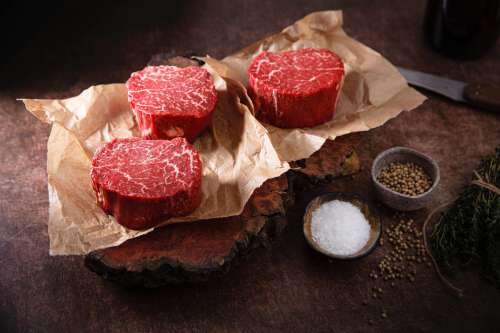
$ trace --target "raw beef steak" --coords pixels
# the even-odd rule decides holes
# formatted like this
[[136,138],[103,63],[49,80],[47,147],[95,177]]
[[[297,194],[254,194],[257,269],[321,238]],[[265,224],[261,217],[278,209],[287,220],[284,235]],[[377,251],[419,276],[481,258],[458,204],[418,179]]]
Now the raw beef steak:
[[142,136],[148,139],[170,139],[176,137],[184,137],[191,142],[205,129],[210,122],[217,100],[217,94],[211,76],[205,68],[193,66],[183,68],[172,66],[148,66],[142,70],[133,73],[126,84],[128,92],[128,99],[132,108]]
[[341,59],[334,53],[326,49],[314,48],[306,48],[294,51],[287,51],[279,53],[262,52],[253,59],[248,69],[248,73],[250,93],[256,107],[256,117],[264,122],[283,128],[295,128],[315,126],[331,120],[335,111],[336,104],[343,81],[344,73],[344,67]]
[[116,139],[106,144],[97,151],[92,159],[91,172],[92,184],[97,197],[98,204],[108,214],[113,215],[118,223],[130,229],[139,230],[150,228],[171,217],[188,215],[198,207],[201,201],[202,164],[195,148],[183,138],[177,138],[170,140],[146,140],[138,138],[127,139]]

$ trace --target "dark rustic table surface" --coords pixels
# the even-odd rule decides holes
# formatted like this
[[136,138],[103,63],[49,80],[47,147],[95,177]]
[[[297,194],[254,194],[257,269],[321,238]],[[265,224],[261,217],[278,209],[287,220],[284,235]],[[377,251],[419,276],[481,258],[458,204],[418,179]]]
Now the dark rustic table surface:
[[[46,175],[46,143],[50,129],[25,111],[16,97],[68,97],[93,84],[125,81],[131,71],[141,68],[154,53],[164,52],[175,54],[196,53],[222,57],[260,38],[278,31],[310,12],[328,9],[344,9],[345,30],[348,34],[378,51],[397,65],[465,80],[500,83],[500,42],[479,61],[460,62],[440,56],[425,46],[421,31],[425,1],[282,1],[190,1],[162,3],[150,6],[141,1],[129,2],[117,7],[109,5],[66,5],[61,8],[29,7],[18,10],[13,29],[18,35],[7,43],[8,52],[2,51],[0,107],[0,332],[102,332],[285,331],[352,332],[377,330],[392,332],[454,331],[461,332],[498,332],[500,328],[500,292],[472,272],[462,273],[453,281],[465,289],[465,298],[459,299],[446,292],[431,269],[419,269],[415,282],[387,289],[382,300],[362,305],[373,284],[367,276],[386,251],[380,246],[368,257],[350,262],[337,262],[315,253],[307,246],[301,231],[301,217],[314,192],[301,193],[288,215],[289,227],[271,248],[262,248],[223,277],[203,284],[166,287],[153,290],[125,289],[103,280],[85,268],[82,256],[49,257],[47,232],[48,206]],[[434,157],[442,169],[442,182],[433,207],[455,196],[468,181],[481,156],[491,153],[500,142],[500,117],[452,103],[435,95],[429,95],[429,100],[415,111],[405,113],[383,126],[365,134],[359,152],[364,169],[358,176],[334,182],[316,192],[332,189],[357,193],[372,201],[374,194],[368,178],[370,163],[379,151],[396,145],[411,146]],[[412,215],[420,225],[425,215],[424,211]],[[390,318],[379,318],[383,306]],[[392,214],[384,208],[384,217]],[[393,222],[386,217],[386,226]]]

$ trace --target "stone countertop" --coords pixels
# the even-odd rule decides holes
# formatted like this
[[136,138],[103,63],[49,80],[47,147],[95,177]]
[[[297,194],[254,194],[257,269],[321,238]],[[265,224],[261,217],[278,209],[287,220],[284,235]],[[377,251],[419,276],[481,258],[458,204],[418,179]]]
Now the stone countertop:
[[[271,248],[258,250],[249,258],[220,279],[201,284],[166,287],[154,290],[124,289],[103,280],[85,268],[82,257],[49,257],[48,252],[47,222],[46,143],[50,129],[26,112],[17,97],[55,98],[73,96],[92,84],[126,81],[129,73],[142,67],[153,54],[163,52],[175,54],[196,53],[222,57],[260,38],[278,31],[310,12],[328,9],[343,9],[346,32],[381,53],[397,65],[468,81],[500,83],[500,42],[479,61],[460,62],[440,56],[426,46],[421,36],[424,1],[281,1],[196,1],[157,3],[151,6],[129,2],[117,8],[107,5],[63,8],[71,17],[62,17],[61,11],[45,10],[39,25],[22,29],[19,36],[24,41],[11,46],[0,66],[3,79],[0,85],[0,265],[0,332],[207,332],[316,331],[369,332],[375,330],[388,332],[495,331],[500,327],[500,292],[472,272],[460,274],[454,281],[465,289],[466,298],[458,299],[446,292],[431,269],[419,269],[415,282],[387,288],[382,301],[362,305],[373,283],[367,276],[387,250],[379,246],[370,256],[351,262],[333,261],[312,251],[307,245],[301,232],[301,218],[306,204],[317,193],[328,190],[342,190],[357,193],[368,200],[374,200],[374,192],[369,179],[369,169],[376,153],[396,145],[415,148],[434,157],[441,168],[442,182],[433,207],[455,196],[468,181],[481,156],[491,153],[500,142],[500,116],[452,103],[435,95],[414,111],[405,113],[381,127],[366,133],[359,151],[363,168],[360,174],[302,194],[288,214],[289,227]],[[391,211],[383,209],[386,225],[391,224]],[[411,214],[421,224],[426,211]],[[390,317],[384,320],[379,317],[383,307]]]

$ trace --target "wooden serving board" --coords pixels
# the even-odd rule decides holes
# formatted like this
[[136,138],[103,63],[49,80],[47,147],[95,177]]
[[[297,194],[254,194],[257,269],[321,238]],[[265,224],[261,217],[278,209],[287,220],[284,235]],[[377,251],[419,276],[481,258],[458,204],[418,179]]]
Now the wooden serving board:
[[359,140],[354,136],[346,136],[333,141],[327,141],[323,148],[304,161],[297,164],[305,164],[304,168],[296,168],[277,178],[268,180],[254,193],[240,216],[188,223],[180,223],[158,228],[146,235],[129,240],[118,246],[92,252],[85,257],[85,265],[91,270],[105,278],[127,286],[138,285],[153,287],[176,283],[205,281],[225,273],[241,258],[247,255],[254,249],[261,246],[268,246],[273,239],[278,236],[287,224],[285,216],[287,207],[294,203],[295,187],[302,189],[304,184],[309,185],[359,171],[359,161],[354,150]]
[[[205,281],[225,273],[237,262],[257,247],[269,245],[272,239],[278,236],[287,224],[285,216],[287,207],[293,204],[295,196],[294,186],[300,188],[358,172],[360,167],[355,148],[360,140],[360,135],[348,135],[333,141],[328,140],[320,150],[307,159],[292,163],[292,170],[281,176],[267,181],[254,192],[241,215],[233,217],[169,225],[159,228],[143,236],[129,240],[118,246],[92,252],[85,257],[85,265],[91,270],[105,278],[127,286],[141,285],[147,287],[155,287],[168,284]],[[153,64],[166,64],[179,66],[198,65],[196,61],[183,57],[167,57],[161,55],[153,57]]]

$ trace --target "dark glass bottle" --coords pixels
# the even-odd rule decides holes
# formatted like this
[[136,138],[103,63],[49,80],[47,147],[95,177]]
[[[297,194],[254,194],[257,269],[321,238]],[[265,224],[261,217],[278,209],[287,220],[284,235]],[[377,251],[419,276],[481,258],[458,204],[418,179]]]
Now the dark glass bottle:
[[500,0],[428,0],[424,24],[426,36],[433,47],[440,52],[452,57],[467,59],[472,59],[477,58],[486,52],[496,41],[499,34],[500,26]]

